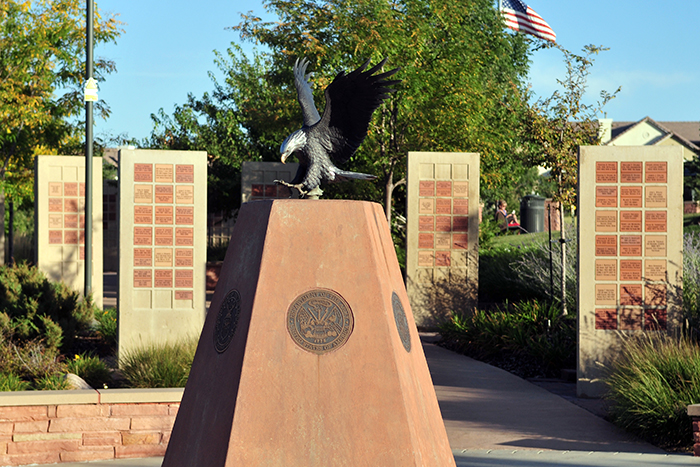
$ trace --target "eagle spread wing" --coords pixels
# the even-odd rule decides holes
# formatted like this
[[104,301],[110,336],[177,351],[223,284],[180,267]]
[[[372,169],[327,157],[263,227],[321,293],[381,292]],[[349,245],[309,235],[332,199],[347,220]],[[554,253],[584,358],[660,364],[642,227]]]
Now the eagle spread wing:
[[332,146],[330,152],[331,157],[336,164],[345,164],[359,147],[366,137],[370,120],[373,113],[389,95],[394,90],[391,86],[398,84],[399,80],[388,81],[385,79],[397,73],[397,68],[381,74],[374,74],[384,66],[385,59],[365,72],[371,61],[366,61],[362,66],[347,75],[343,72],[339,73],[331,84],[325,90],[326,107],[320,120],[311,130],[328,136]]
[[321,118],[315,106],[313,96],[312,90],[308,81],[312,74],[306,74],[306,69],[309,63],[305,57],[301,62],[297,59],[293,67],[293,71],[298,98],[299,103],[302,110],[303,118],[303,125],[309,127],[317,123]]
[[325,91],[326,106],[321,117],[316,109],[309,81],[310,74],[305,74],[309,62],[305,59],[295,61],[293,70],[299,103],[303,113],[303,127],[288,136],[281,146],[281,161],[285,162],[290,155],[295,154],[299,162],[299,169],[292,183],[276,181],[281,184],[296,188],[304,195],[317,188],[323,182],[332,182],[352,179],[371,180],[377,177],[371,175],[342,170],[334,165],[346,163],[364,140],[373,113],[389,95],[401,80],[387,80],[400,69],[376,74],[385,64],[386,58],[368,70],[369,60],[356,70],[348,74],[344,72],[339,73]]

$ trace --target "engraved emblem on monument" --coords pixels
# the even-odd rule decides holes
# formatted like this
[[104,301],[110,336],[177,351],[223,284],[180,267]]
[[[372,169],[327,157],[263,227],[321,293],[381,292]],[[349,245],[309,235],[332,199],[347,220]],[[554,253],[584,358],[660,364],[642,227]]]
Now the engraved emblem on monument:
[[354,325],[354,320],[352,312],[346,301],[335,291],[319,288],[303,293],[294,300],[288,309],[287,318],[287,329],[293,341],[304,350],[321,355],[333,351],[346,343],[352,333]]
[[392,294],[392,308],[399,336],[404,347],[407,352],[411,352],[411,344],[410,333],[407,320],[406,315],[399,297],[394,291]]
[[240,294],[236,289],[232,289],[226,296],[222,303],[217,316],[214,333],[214,345],[217,352],[222,353],[227,349],[236,331],[240,313],[240,305],[241,299]]

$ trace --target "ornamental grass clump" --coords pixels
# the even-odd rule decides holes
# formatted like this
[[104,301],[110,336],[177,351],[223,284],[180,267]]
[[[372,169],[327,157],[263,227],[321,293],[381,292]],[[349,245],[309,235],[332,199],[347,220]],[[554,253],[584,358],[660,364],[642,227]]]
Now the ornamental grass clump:
[[683,312],[685,320],[685,324],[692,338],[696,339],[700,338],[700,234],[696,233],[684,233],[683,256]]
[[609,389],[606,398],[611,401],[609,416],[614,423],[630,432],[664,448],[684,448],[693,444],[691,420],[687,414],[687,406],[694,403],[700,403],[700,348],[697,343],[687,338],[676,338],[661,334],[646,333],[642,335],[625,338],[619,355],[613,363],[606,382]]
[[187,381],[196,349],[197,339],[188,339],[177,343],[153,344],[129,352],[120,360],[120,370],[130,387],[139,388],[151,388],[184,387]]
[[77,375],[93,388],[106,388],[111,382],[111,369],[98,357],[89,353],[83,353],[74,355],[73,359],[66,362],[67,371]]

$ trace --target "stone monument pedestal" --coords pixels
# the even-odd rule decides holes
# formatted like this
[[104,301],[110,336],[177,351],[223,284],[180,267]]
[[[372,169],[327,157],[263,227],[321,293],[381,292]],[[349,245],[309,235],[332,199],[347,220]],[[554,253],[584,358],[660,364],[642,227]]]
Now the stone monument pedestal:
[[246,203],[241,209],[202,334],[163,466],[362,466],[451,466],[455,465],[383,211],[380,206],[369,202],[315,200],[277,200]]

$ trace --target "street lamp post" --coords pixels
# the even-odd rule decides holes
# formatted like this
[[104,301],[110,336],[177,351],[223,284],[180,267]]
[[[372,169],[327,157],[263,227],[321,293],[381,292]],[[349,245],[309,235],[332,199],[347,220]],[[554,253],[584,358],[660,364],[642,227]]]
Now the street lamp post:
[[85,108],[86,113],[85,126],[85,134],[86,138],[85,145],[85,213],[84,274],[84,293],[86,298],[91,292],[92,286],[92,220],[93,166],[93,101],[97,99],[96,92],[92,93],[93,89],[87,89],[95,87],[93,76],[94,20],[94,0],[86,0],[86,43]]

